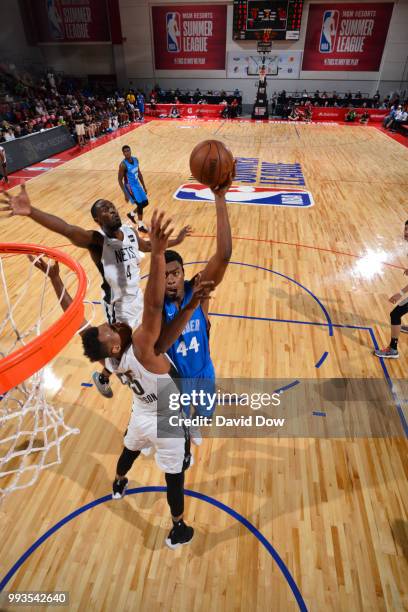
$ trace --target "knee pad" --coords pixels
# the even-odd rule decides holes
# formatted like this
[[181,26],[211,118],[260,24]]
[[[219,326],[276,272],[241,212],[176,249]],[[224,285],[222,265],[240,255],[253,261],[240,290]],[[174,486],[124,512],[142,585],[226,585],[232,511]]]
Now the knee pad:
[[401,317],[406,313],[408,309],[408,305],[404,306],[397,306],[392,310],[390,314],[391,322],[392,325],[400,325],[401,323]]

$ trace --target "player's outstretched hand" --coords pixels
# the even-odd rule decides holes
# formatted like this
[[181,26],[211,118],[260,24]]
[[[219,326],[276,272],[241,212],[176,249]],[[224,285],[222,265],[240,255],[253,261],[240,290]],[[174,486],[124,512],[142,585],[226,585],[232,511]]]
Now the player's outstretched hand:
[[234,159],[234,163],[233,168],[227,179],[223,184],[218,186],[214,188],[212,188],[212,192],[213,192],[215,196],[221,197],[225,197],[226,194],[230,188],[233,180],[235,178],[236,168],[236,162]]
[[396,304],[397,303],[402,299],[402,294],[400,293],[396,293],[398,294],[394,294],[389,300],[392,304]]
[[185,237],[189,236],[191,235],[193,230],[191,226],[190,225],[186,225],[188,226],[183,227],[181,231],[179,233],[177,237],[177,240],[181,242],[185,239]]
[[188,305],[195,309],[198,305],[212,298],[210,295],[215,287],[215,281],[201,281],[201,275],[197,274],[194,281],[193,292],[192,298]]
[[173,231],[173,227],[169,227],[173,219],[165,219],[165,215],[163,212],[159,213],[155,209],[151,219],[149,235],[152,254],[162,253],[166,250],[169,238]]
[[60,277],[59,270],[59,262],[52,259],[49,264],[45,261],[43,257],[38,258],[32,255],[28,255],[28,257],[33,264],[40,270],[45,274],[48,275],[51,280]]
[[7,192],[2,192],[0,199],[0,213],[9,213],[4,216],[9,217],[17,215],[27,216],[31,214],[32,209],[30,200],[28,195],[26,189],[25,183],[22,182],[20,192],[16,195],[12,196]]

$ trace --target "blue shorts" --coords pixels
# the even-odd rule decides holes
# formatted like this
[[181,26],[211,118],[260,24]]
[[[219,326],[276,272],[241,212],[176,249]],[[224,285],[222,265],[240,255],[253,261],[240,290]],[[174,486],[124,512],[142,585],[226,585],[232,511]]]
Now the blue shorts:
[[141,207],[147,206],[148,202],[147,195],[143,188],[139,185],[135,185],[131,186],[130,183],[125,183],[124,188],[125,186],[125,191],[131,203]]
[[215,378],[215,372],[212,362],[196,377],[186,378],[182,378],[181,389],[183,393],[187,393],[191,395],[194,390],[196,392],[195,396],[198,401],[194,402],[188,407],[184,407],[184,411],[189,417],[191,410],[194,416],[211,417],[216,409],[217,404],[214,400],[214,395],[216,391]]

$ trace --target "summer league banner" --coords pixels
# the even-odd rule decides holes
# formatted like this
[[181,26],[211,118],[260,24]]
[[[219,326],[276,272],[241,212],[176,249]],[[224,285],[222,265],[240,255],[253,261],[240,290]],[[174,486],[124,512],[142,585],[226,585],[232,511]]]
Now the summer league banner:
[[[288,51],[279,51],[270,53],[266,56],[265,61],[266,75],[279,79],[295,79],[299,78],[300,72],[302,52],[298,51],[286,52]],[[262,64],[262,58],[254,52],[250,53],[237,52],[229,52],[227,63],[227,78],[239,78],[258,77],[260,68]]]
[[31,14],[34,19],[37,31],[38,42],[43,43],[101,42],[110,40],[110,33],[107,10],[106,0],[34,0]]
[[373,3],[333,4],[310,4],[309,11],[302,70],[310,71],[375,71],[379,70],[393,8],[393,3]]
[[179,5],[152,6],[152,19],[154,42],[155,66],[156,70],[225,70],[226,32],[226,5],[186,4],[188,5]]

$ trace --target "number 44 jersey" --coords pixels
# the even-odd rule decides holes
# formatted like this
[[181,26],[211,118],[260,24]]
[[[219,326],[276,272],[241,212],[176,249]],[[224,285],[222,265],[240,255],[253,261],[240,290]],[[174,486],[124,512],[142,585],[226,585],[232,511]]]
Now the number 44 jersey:
[[137,237],[133,229],[126,225],[122,225],[120,229],[123,234],[123,240],[109,237],[102,232],[104,239],[101,263],[103,268],[102,273],[104,281],[102,287],[105,292],[104,299],[106,303],[110,304],[127,297],[138,296],[140,289],[139,285],[140,281],[140,264],[142,256],[139,250]]
[[[215,376],[214,368],[210,354],[207,320],[200,304],[194,311],[189,321],[180,336],[170,348],[167,353],[177,369],[180,377],[185,378],[202,378],[213,379]],[[170,322],[176,316],[179,311],[175,302],[171,301],[166,298],[164,304],[163,311],[166,322]],[[185,293],[181,306],[182,309],[192,298],[193,288],[191,281],[185,281],[184,285]]]

